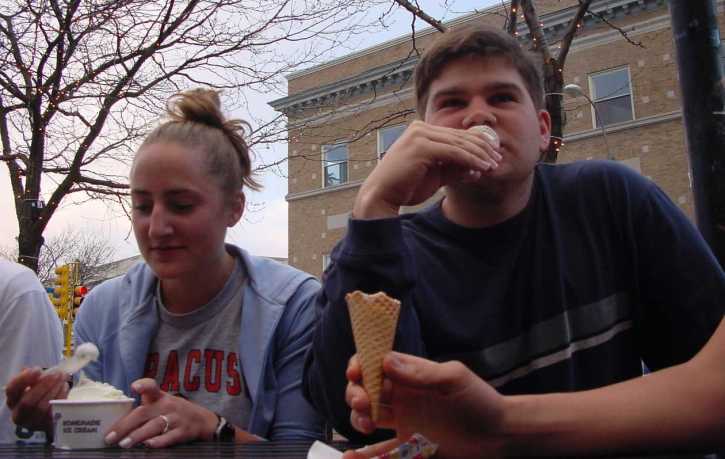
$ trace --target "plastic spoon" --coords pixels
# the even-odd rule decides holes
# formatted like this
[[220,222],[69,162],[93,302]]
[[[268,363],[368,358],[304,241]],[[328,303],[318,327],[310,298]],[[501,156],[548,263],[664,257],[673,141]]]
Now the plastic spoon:
[[76,348],[72,357],[63,360],[57,365],[45,370],[45,373],[54,371],[58,371],[70,374],[76,373],[92,361],[96,361],[99,355],[99,350],[95,344],[88,342],[82,344]]

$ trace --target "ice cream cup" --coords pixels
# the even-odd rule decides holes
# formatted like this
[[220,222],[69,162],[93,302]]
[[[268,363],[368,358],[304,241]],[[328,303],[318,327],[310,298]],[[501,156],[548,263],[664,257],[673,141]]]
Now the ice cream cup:
[[131,411],[134,402],[132,398],[111,400],[50,400],[54,424],[54,446],[63,449],[90,449],[107,447],[104,438],[109,428],[119,419]]

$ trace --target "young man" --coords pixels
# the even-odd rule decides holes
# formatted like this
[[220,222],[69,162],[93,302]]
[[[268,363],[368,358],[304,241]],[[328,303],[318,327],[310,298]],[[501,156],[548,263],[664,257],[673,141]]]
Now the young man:
[[[438,361],[458,360],[503,394],[559,392],[587,389],[622,381],[641,374],[641,360],[654,370],[691,359],[713,333],[725,310],[725,274],[696,229],[655,184],[617,163],[592,161],[562,165],[537,164],[549,141],[550,117],[543,107],[544,96],[538,68],[511,37],[495,29],[475,28],[445,33],[421,58],[414,81],[420,120],[411,124],[360,188],[346,236],[332,253],[332,267],[325,273],[318,324],[305,375],[305,394],[344,436],[368,442],[386,436],[385,431],[363,438],[350,425],[350,410],[345,401],[346,367],[355,350],[344,295],[358,289],[367,292],[384,291],[402,302],[394,349]],[[448,189],[443,201],[418,214],[398,216],[400,206],[421,203],[443,185]],[[477,125],[491,126],[500,138],[500,147],[467,129]],[[364,410],[355,409],[355,424],[368,433],[374,428]],[[368,403],[364,392],[353,397]]]

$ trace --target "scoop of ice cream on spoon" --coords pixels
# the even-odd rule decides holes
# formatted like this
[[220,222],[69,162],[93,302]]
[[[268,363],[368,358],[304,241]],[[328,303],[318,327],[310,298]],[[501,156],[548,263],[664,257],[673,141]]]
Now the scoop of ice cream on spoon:
[[485,125],[476,125],[469,128],[468,131],[483,134],[489,142],[494,148],[499,148],[500,144],[500,141],[496,131],[489,126]]
[[46,372],[59,371],[69,374],[76,373],[92,361],[97,361],[99,354],[99,350],[95,344],[88,342],[80,345],[76,348],[72,357],[63,360],[57,365],[46,370]]

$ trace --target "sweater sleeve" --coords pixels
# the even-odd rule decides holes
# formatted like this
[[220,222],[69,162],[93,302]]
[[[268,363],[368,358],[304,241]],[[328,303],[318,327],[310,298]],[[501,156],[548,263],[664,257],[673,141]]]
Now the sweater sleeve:
[[301,284],[296,293],[290,298],[285,309],[285,313],[278,328],[275,347],[274,371],[278,390],[278,397],[274,419],[268,436],[269,440],[326,440],[326,426],[324,420],[302,396],[302,376],[305,354],[310,348],[314,326],[314,302],[316,294],[319,290],[319,284],[315,279],[311,278]]
[[401,301],[402,305],[395,342],[395,350],[422,356],[424,349],[418,320],[413,303],[412,289],[415,278],[412,259],[404,239],[401,218],[375,220],[350,220],[347,234],[333,251],[330,266],[323,276],[323,287],[317,299],[317,324],[311,350],[308,354],[305,369],[305,395],[322,414],[332,423],[336,430],[352,441],[368,443],[393,436],[391,431],[379,431],[370,436],[364,436],[350,426],[350,410],[345,401],[346,378],[345,374],[348,362],[355,351],[355,347],[345,299],[346,294],[355,290],[371,293],[382,291]]
[[706,242],[697,229],[655,183],[647,182],[641,193],[632,226],[634,260],[637,274],[639,298],[642,306],[642,329],[640,345],[643,351],[643,359],[649,368],[656,369],[684,362],[696,354],[712,334],[725,313],[725,273]]

